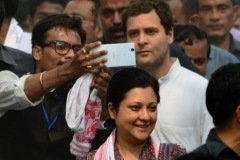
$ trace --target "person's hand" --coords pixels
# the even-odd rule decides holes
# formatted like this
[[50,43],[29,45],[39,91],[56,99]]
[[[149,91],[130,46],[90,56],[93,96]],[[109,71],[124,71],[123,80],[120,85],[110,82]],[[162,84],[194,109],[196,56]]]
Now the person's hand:
[[95,42],[87,44],[83,47],[83,48],[78,51],[71,62],[70,66],[69,64],[69,69],[73,72],[79,75],[79,74],[81,75],[88,72],[91,73],[95,73],[99,70],[100,64],[104,64],[107,60],[106,58],[100,57],[107,54],[107,51],[103,50],[95,52],[92,52],[90,53],[91,50],[101,45],[101,42]]
[[112,77],[113,73],[112,72],[109,68],[102,64],[100,64],[99,70],[95,75],[95,79],[94,88],[97,89],[99,97],[100,97],[103,102],[105,101],[106,97],[107,87],[109,82]]

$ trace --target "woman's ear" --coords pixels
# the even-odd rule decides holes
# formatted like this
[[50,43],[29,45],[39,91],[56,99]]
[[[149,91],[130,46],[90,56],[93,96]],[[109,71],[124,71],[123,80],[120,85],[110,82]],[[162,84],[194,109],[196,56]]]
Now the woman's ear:
[[108,105],[108,110],[110,118],[115,120],[117,112],[116,114],[116,108],[115,110],[111,102],[109,102]]
[[32,55],[35,61],[39,61],[42,57],[42,50],[40,46],[36,45],[34,47],[33,45],[32,51]]

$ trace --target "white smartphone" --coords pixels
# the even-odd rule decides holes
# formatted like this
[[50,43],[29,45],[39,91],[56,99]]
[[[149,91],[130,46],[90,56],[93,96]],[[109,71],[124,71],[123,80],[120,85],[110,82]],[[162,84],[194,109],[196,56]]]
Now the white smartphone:
[[106,64],[109,67],[115,67],[130,66],[134,66],[136,65],[135,50],[134,43],[116,43],[114,44],[103,44],[100,46],[91,50],[91,52],[94,52],[102,50],[106,50],[109,52],[105,56],[108,60]]

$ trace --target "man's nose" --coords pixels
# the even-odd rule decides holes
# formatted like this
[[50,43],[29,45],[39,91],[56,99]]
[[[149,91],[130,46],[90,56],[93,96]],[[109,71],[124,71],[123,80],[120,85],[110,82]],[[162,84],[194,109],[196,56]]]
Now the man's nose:
[[119,11],[115,11],[114,14],[113,20],[114,24],[120,24],[121,22],[121,13]]
[[142,45],[146,43],[146,37],[144,33],[140,33],[138,39],[138,44]]
[[211,13],[211,19],[214,19],[215,20],[219,19],[219,11],[215,9],[213,9]]

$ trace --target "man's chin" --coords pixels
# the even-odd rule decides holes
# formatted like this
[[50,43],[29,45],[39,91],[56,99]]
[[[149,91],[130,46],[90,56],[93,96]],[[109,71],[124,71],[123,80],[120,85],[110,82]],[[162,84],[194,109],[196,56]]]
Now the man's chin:
[[145,70],[148,70],[149,68],[153,68],[151,67],[152,65],[153,64],[147,61],[138,61],[136,66],[139,68],[141,68]]
[[223,37],[225,34],[226,33],[220,32],[213,32],[211,33],[207,36],[211,39],[215,39],[218,40],[218,39]]

